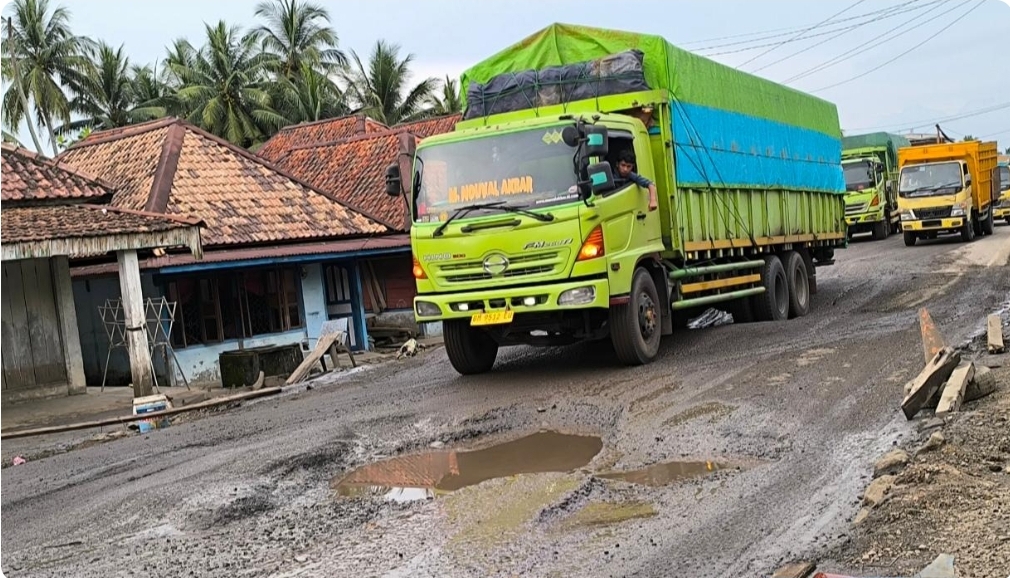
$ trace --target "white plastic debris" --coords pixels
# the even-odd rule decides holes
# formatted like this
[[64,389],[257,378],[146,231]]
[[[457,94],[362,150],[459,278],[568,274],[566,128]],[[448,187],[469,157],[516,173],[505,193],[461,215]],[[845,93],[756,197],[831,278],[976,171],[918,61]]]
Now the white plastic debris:
[[698,329],[711,327],[715,327],[723,325],[731,324],[735,321],[730,313],[712,308],[709,308],[701,315],[689,321],[688,326],[691,329]]

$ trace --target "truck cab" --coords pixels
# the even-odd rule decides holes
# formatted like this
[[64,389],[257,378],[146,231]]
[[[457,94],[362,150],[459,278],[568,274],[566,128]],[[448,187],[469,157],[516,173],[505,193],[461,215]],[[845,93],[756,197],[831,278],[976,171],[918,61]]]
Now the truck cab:
[[993,234],[994,215],[992,199],[997,195],[992,186],[997,178],[995,143],[970,142],[946,143],[905,148],[899,150],[900,168],[898,192],[904,241],[907,246],[914,246],[919,239],[931,239],[943,234],[959,234],[963,242],[970,242],[977,236]]
[[994,206],[993,213],[994,219],[1004,221],[1010,226],[1010,166],[1003,161],[999,166],[997,171],[999,176],[999,187],[1000,195]]
[[891,210],[893,194],[888,188],[892,185],[887,182],[887,174],[885,165],[871,156],[849,158],[842,161],[846,190],[845,203],[846,201],[845,216],[850,236],[862,232],[871,231],[875,240],[885,239],[892,230],[891,217]]

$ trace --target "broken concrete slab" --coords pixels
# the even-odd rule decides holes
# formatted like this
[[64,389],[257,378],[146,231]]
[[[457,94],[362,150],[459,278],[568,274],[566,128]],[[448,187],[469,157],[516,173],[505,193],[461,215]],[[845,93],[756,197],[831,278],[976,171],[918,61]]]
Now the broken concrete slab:
[[918,431],[923,433],[928,432],[932,430],[944,427],[945,423],[944,418],[938,417],[931,417],[933,418],[926,419],[921,422],[918,427]]
[[816,568],[815,564],[808,562],[794,562],[781,567],[773,573],[772,578],[806,578],[812,574]]
[[910,460],[909,454],[903,450],[896,449],[889,452],[875,462],[873,477],[878,478],[885,475],[892,475],[898,473],[907,465]]
[[960,354],[948,347],[944,347],[934,356],[916,378],[910,392],[901,403],[901,407],[906,419],[911,420],[926,404],[935,394],[940,387],[945,383],[960,361]]
[[936,559],[925,568],[912,578],[957,578],[954,563],[954,556],[949,554],[940,554]]
[[994,376],[989,368],[984,366],[977,366],[975,372],[974,379],[967,385],[964,395],[963,402],[971,402],[991,394],[995,392],[997,388],[997,383]]
[[893,486],[897,476],[893,475],[884,475],[871,482],[864,491],[863,500],[863,505],[874,507],[882,503],[885,499]]
[[968,385],[974,377],[975,373],[975,368],[973,362],[962,362],[955,369],[947,381],[935,412],[937,416],[942,417],[959,410],[964,397],[964,393]]
[[989,353],[994,354],[1004,353],[1005,349],[1004,341],[1002,331],[1002,322],[999,314],[990,314],[987,320],[987,329],[988,349]]

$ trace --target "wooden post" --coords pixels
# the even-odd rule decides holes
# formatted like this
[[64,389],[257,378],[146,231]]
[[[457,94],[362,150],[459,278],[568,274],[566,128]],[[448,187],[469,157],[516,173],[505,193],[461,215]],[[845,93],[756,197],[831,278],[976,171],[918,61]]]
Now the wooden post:
[[142,397],[152,395],[153,374],[147,332],[146,320],[137,253],[133,250],[117,252],[118,269],[121,291],[121,301],[124,312],[130,362],[135,397]]
[[58,256],[51,259],[51,270],[54,288],[54,296],[58,313],[64,352],[69,394],[86,393],[86,383],[78,322],[72,288],[68,256]]

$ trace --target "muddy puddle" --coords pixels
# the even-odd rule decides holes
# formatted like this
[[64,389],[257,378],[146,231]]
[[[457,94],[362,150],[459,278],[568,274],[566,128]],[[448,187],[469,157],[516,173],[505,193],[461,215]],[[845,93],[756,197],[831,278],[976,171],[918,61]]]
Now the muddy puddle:
[[571,435],[550,431],[543,431],[522,438],[476,450],[441,450],[403,456],[364,466],[332,481],[331,485],[339,495],[347,497],[382,496],[389,500],[402,502],[429,499],[492,479],[524,474],[570,471],[585,466],[599,453],[603,446],[601,437]]
[[635,484],[651,486],[662,486],[684,480],[710,475],[718,471],[725,470],[737,471],[742,469],[741,465],[714,461],[676,461],[656,464],[642,469],[619,472],[609,472],[596,475],[601,478],[622,481]]

